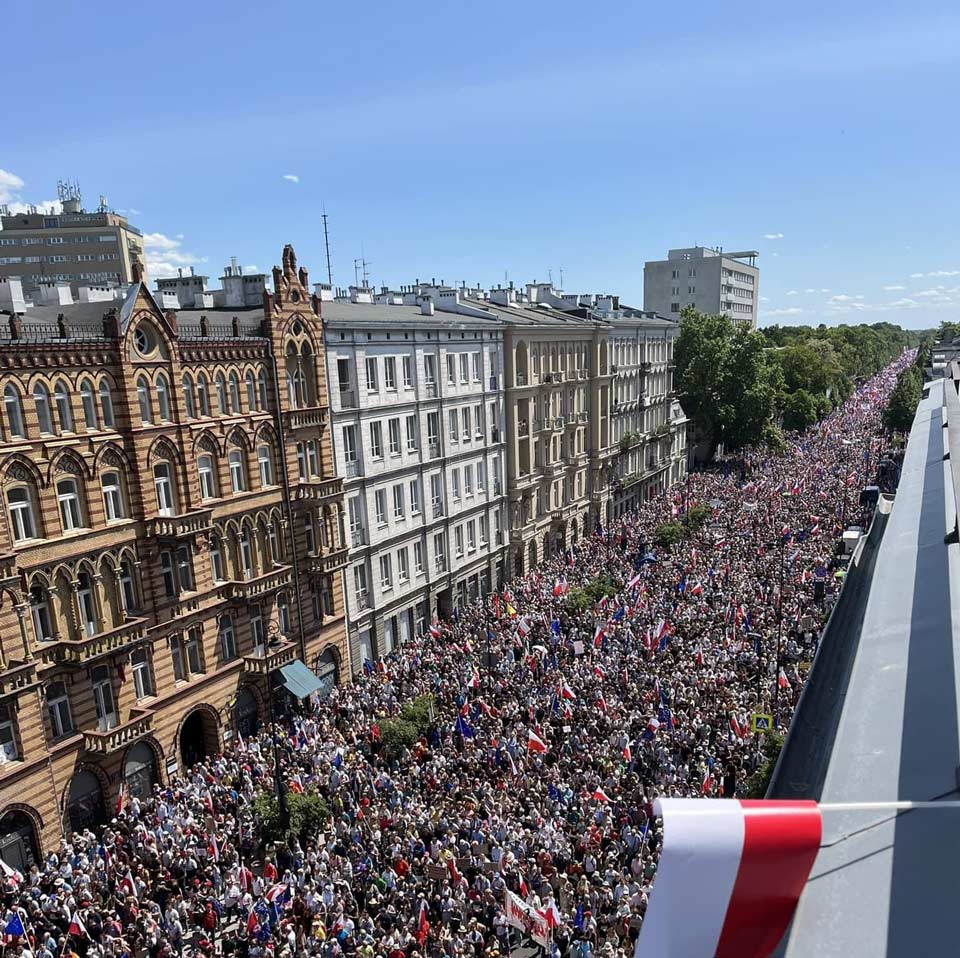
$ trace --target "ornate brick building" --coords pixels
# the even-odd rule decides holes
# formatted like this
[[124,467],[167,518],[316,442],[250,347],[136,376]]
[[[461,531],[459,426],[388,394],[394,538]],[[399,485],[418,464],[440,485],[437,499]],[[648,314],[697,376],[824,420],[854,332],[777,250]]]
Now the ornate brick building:
[[0,534],[0,856],[23,864],[62,835],[110,814],[122,783],[127,797],[143,793],[238,733],[249,734],[269,713],[271,698],[323,689],[351,671],[345,638],[341,573],[347,554],[342,531],[342,481],[335,476],[327,423],[326,378],[319,302],[308,293],[307,276],[288,245],[260,311],[163,312],[141,281],[134,283],[120,309],[89,303],[9,317],[0,334],[0,486],[4,508]]

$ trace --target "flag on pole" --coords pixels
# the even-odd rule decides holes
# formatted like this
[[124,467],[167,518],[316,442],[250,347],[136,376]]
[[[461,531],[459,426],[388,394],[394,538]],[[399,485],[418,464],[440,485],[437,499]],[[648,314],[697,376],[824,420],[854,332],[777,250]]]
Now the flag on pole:
[[[137,886],[129,868],[120,885],[121,889],[134,898],[138,900]],[[215,861],[219,860],[219,854],[217,853]],[[216,839],[214,838],[212,843],[216,844]]]
[[25,930],[18,912],[15,910],[6,925],[3,932],[5,940],[9,938],[25,937]]
[[421,899],[418,916],[416,937],[422,949],[425,942],[430,926],[427,917],[427,907],[425,899]]
[[652,716],[648,721],[642,736],[644,740],[649,741],[653,740],[661,724],[658,718]]
[[622,755],[625,762],[629,764],[632,760],[631,750],[628,742],[624,747],[622,751]]
[[528,732],[528,751],[534,753],[544,753],[548,751],[548,747],[544,741],[531,729]]
[[598,787],[592,794],[592,798],[602,803],[610,803],[610,798],[606,794],[603,789]]
[[116,805],[116,814],[120,814],[123,810],[125,790],[125,782],[121,779]]
[[532,623],[528,615],[524,615],[518,623],[517,630],[521,637],[526,637],[532,627]]
[[[822,832],[820,811],[814,802],[677,799],[658,799],[654,813],[663,818],[664,835],[656,882],[635,949],[635,958],[765,958],[774,951],[791,919],[818,852]],[[697,901],[697,908],[689,908],[690,901]]]
[[562,698],[575,701],[576,695],[565,681],[561,683],[560,694]]
[[791,689],[791,685],[786,675],[785,671],[781,668],[778,674],[778,687],[781,689]]
[[68,935],[79,937],[88,937],[87,931],[79,915],[79,911],[74,911],[68,927]]
[[429,633],[433,638],[438,639],[442,636],[442,632],[439,626],[434,623],[429,628]]
[[21,872],[11,866],[0,857],[0,870],[5,878],[17,885],[23,882],[23,876]]
[[601,624],[596,627],[595,635],[593,641],[593,646],[596,650],[602,648],[603,640],[605,633],[604,627]]

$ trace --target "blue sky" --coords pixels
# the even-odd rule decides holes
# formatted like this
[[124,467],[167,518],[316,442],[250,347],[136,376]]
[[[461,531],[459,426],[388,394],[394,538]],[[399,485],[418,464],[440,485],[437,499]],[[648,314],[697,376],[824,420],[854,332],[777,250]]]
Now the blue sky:
[[642,264],[676,246],[713,244],[761,251],[761,322],[894,322],[921,328],[958,315],[960,288],[957,94],[960,89],[960,12],[948,3],[689,3],[684,5],[542,2],[364,4],[171,2],[147,7],[101,0],[13,2],[0,15],[8,38],[6,82],[20,90],[16,106],[3,105],[6,133],[0,146],[0,202],[42,204],[54,196],[57,178],[79,178],[88,208],[102,192],[149,236],[154,273],[190,264],[216,278],[231,255],[267,271],[290,241],[314,280],[325,279],[321,211],[329,213],[335,284],[351,284],[362,246],[373,283],[396,286],[419,277],[484,284],[563,277],[567,290],[619,292],[626,302],[642,304]]

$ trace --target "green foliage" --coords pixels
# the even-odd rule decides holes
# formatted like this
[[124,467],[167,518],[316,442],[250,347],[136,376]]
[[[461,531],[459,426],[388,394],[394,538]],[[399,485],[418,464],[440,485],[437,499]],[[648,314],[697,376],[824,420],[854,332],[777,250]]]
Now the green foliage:
[[419,730],[413,722],[401,718],[399,719],[387,719],[379,722],[381,744],[387,756],[392,759],[398,759],[404,751],[413,747],[420,737]]
[[431,723],[431,716],[433,712],[434,700],[432,695],[424,694],[402,706],[400,716],[402,720],[414,726],[420,735],[425,734]]
[[583,587],[574,588],[568,593],[566,605],[569,612],[574,614],[586,611],[606,596],[614,594],[618,589],[610,576],[604,573]]
[[682,540],[684,533],[684,529],[682,524],[676,521],[672,521],[660,525],[654,530],[653,539],[656,545],[662,548],[669,548]]
[[783,409],[783,428],[788,430],[801,431],[816,422],[821,414],[817,399],[805,389],[801,388],[786,397]]
[[621,437],[619,445],[621,453],[625,453],[629,451],[629,449],[639,441],[639,436],[636,432],[628,432]]
[[908,432],[911,426],[922,394],[923,378],[921,371],[914,365],[903,371],[896,385],[892,391],[883,414],[884,425],[890,430],[898,432]]
[[276,794],[272,791],[261,791],[254,800],[254,815],[260,826],[261,837],[267,842],[284,841],[290,843],[295,839],[305,842],[316,837],[329,817],[329,810],[322,796],[312,789],[299,793],[288,791],[286,795],[288,814],[288,818],[285,822],[281,817]]
[[771,780],[775,766],[783,745],[784,737],[777,732],[764,733],[762,750],[764,758],[762,763],[746,782],[744,793],[741,797],[752,799],[764,799]]
[[712,508],[701,503],[690,508],[683,517],[682,522],[687,531],[697,530],[701,527],[709,520],[712,515]]

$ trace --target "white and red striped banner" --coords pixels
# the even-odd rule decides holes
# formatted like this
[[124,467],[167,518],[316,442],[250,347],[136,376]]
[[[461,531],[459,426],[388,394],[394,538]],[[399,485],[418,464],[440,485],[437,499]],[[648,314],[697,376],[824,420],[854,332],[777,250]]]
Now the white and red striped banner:
[[654,811],[664,819],[664,839],[655,884],[636,946],[635,958],[769,958],[789,923],[818,852],[822,831],[820,810],[815,802],[679,799],[659,799]]

